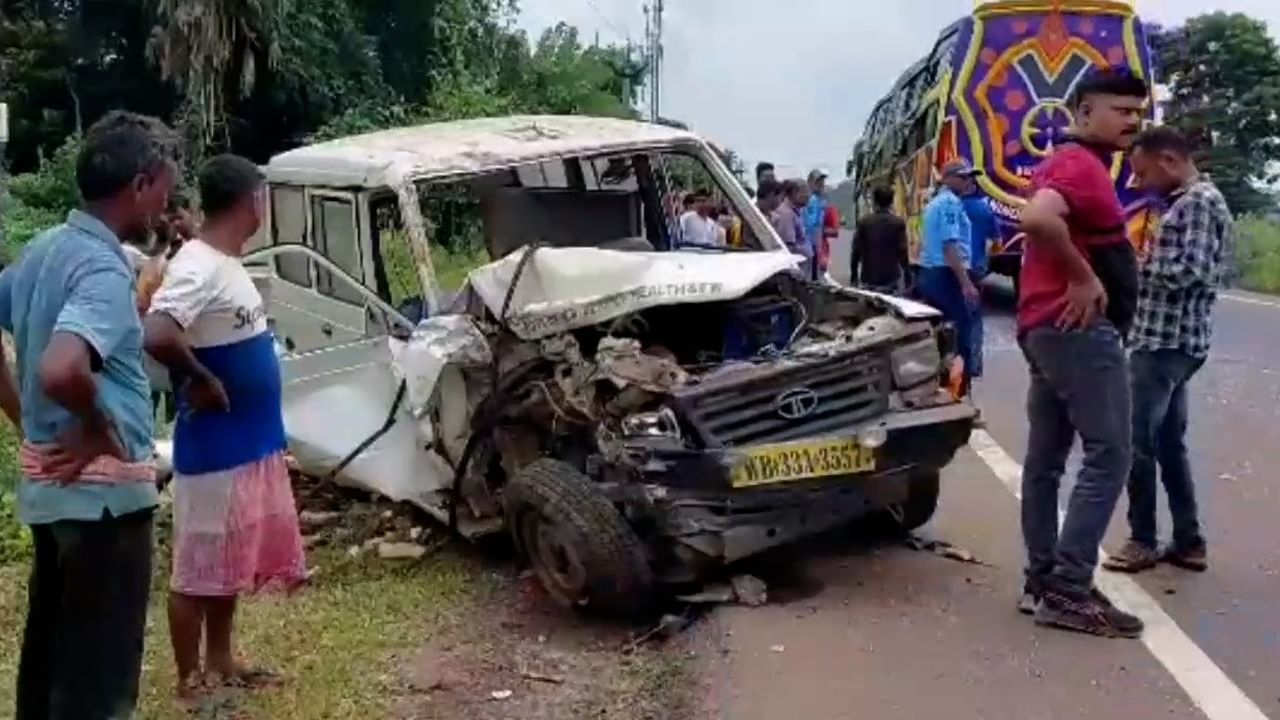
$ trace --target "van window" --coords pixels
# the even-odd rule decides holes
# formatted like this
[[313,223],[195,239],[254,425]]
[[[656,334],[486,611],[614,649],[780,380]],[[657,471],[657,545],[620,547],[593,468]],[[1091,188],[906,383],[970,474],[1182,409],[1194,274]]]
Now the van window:
[[[302,189],[288,186],[276,186],[271,189],[273,244],[305,244],[305,201]],[[306,287],[311,287],[310,266],[309,259],[299,254],[285,254],[277,257],[275,261],[278,276],[289,282]]]
[[[358,282],[363,280],[360,252],[357,240],[355,211],[353,203],[349,199],[321,196],[312,197],[312,216],[314,245],[317,250]],[[317,267],[316,277],[317,289],[323,294],[351,303],[364,304],[364,298],[348,280],[337,278],[327,269]]]

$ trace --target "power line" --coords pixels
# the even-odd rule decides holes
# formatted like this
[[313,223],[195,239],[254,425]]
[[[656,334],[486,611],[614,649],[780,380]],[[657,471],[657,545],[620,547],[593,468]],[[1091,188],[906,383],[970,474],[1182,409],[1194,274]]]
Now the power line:
[[599,7],[596,0],[587,0],[588,7],[603,21],[607,28],[611,30],[621,39],[630,42],[631,36],[630,31],[625,31],[607,14]]

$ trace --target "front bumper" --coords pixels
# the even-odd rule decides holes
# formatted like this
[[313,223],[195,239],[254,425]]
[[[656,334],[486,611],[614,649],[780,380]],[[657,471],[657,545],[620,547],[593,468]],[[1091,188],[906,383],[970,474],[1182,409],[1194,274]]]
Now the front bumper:
[[938,471],[950,462],[958,449],[968,442],[976,412],[971,405],[964,403],[922,410],[894,412],[834,434],[838,438],[854,437],[873,431],[883,431],[886,442],[876,450],[877,470],[871,473],[830,477],[744,489],[732,487],[732,467],[742,459],[741,450],[697,451],[630,447],[632,458],[640,467],[657,534],[676,541],[674,565],[683,566],[732,562],[831,528],[905,500],[911,475]]

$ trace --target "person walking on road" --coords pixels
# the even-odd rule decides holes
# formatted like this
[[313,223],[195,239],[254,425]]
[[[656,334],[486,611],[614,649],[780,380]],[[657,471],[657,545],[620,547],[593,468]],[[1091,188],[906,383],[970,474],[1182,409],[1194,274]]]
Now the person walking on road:
[[279,366],[260,294],[240,261],[240,253],[262,223],[265,203],[263,177],[252,161],[224,154],[207,161],[199,173],[199,191],[206,220],[199,238],[185,243],[170,264],[145,321],[147,352],[168,368],[178,381],[180,410],[174,434],[174,541],[169,616],[180,698],[191,699],[200,678],[201,636],[205,638],[204,671],[226,684],[251,687],[275,679],[271,673],[242,664],[233,650],[233,625],[238,596],[268,587],[294,588],[307,579],[303,547],[286,461]]
[[[1125,232],[1125,215],[1110,172],[1114,152],[1127,150],[1138,132],[1149,90],[1146,82],[1127,70],[1095,71],[1081,81],[1072,100],[1076,121],[1074,132],[1032,173],[1032,195],[1022,214],[1022,229],[1027,235],[1017,316],[1018,339],[1031,371],[1027,405],[1029,434],[1022,489],[1022,526],[1028,559],[1027,580],[1019,610],[1033,615],[1039,624],[1110,637],[1139,637],[1144,629],[1140,619],[1116,608],[1092,586],[1100,545],[1129,472],[1132,458],[1130,384],[1123,340],[1132,325],[1137,297],[1137,258]],[[1085,455],[1059,531],[1059,491],[1068,456],[1077,433],[1081,438]]]
[[[1130,540],[1104,564],[1109,570],[1139,572],[1154,567],[1159,560],[1193,571],[1207,570],[1207,546],[1200,527],[1185,436],[1188,422],[1187,385],[1205,362],[1210,348],[1213,313],[1234,221],[1224,197],[1210,179],[1197,171],[1187,139],[1173,128],[1157,127],[1145,132],[1135,140],[1131,164],[1144,187],[1164,197],[1165,208],[1157,238],[1140,263],[1140,288],[1134,326],[1130,334],[1130,362],[1134,456],[1128,483]],[[1162,554],[1157,549],[1157,469],[1167,493],[1174,539]]]
[[[997,239],[998,231],[995,216],[986,197],[979,188],[976,181],[971,181],[963,197],[964,208],[971,227],[970,262],[969,277],[977,289],[981,289],[981,284],[988,274],[988,247]],[[984,365],[984,320],[982,302],[972,305],[971,328],[971,339],[972,345],[971,358],[973,365],[970,375],[974,378],[982,378]]]
[[947,163],[942,172],[942,185],[924,210],[922,247],[918,288],[925,301],[940,311],[955,328],[958,348],[964,367],[963,391],[967,394],[973,370],[972,320],[975,306],[980,302],[979,293],[969,274],[969,260],[972,229],[961,198],[979,172],[963,160]]
[[894,195],[892,189],[882,186],[873,189],[873,201],[876,211],[860,219],[856,225],[852,242],[850,275],[851,281],[870,291],[891,295],[898,295],[904,292],[906,281],[910,273],[907,230],[905,222],[891,211]]
[[84,209],[70,211],[65,223],[43,233],[26,247],[19,260],[0,273],[0,326],[14,337],[19,378],[16,387],[0,352],[0,401],[8,418],[21,428],[21,479],[17,490],[18,518],[31,527],[34,552],[26,623],[18,669],[15,718],[33,720],[130,717],[138,698],[152,566],[153,513],[158,497],[152,460],[153,419],[148,380],[143,365],[143,332],[134,294],[134,275],[121,244],[148,236],[163,215],[178,172],[175,163],[176,135],[156,119],[116,111],[104,117],[86,132],[75,174]]

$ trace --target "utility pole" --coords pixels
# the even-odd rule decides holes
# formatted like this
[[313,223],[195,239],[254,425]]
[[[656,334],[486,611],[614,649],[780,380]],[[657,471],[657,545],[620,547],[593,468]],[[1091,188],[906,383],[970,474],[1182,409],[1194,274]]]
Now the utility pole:
[[664,48],[662,39],[663,29],[664,0],[653,0],[653,5],[646,4],[644,8],[646,24],[645,39],[645,54],[649,71],[650,121],[656,123],[661,119],[661,89]]

